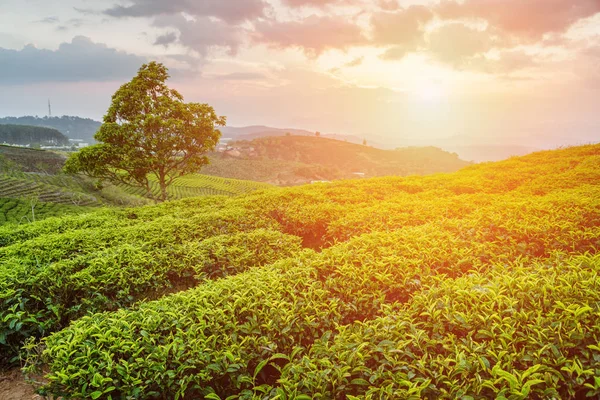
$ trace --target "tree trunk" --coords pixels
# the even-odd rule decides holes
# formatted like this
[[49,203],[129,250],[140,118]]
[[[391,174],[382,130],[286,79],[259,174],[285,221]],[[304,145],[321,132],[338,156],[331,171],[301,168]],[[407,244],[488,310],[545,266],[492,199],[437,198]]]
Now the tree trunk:
[[161,196],[160,198],[161,202],[168,200],[168,195],[164,172],[163,174],[162,170],[159,176],[159,183],[161,192]]

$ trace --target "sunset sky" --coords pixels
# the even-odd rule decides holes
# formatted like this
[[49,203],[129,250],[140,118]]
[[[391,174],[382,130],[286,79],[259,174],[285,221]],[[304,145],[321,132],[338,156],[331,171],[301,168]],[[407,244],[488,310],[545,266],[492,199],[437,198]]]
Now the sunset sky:
[[393,145],[451,143],[513,144],[544,147],[600,141],[600,0],[413,0],[169,0],[0,0],[0,116],[46,115],[48,97],[52,99],[54,115],[68,114],[100,119],[119,85],[131,79],[141,64],[152,59],[163,62],[171,69],[171,84],[190,101],[209,103],[235,127],[256,124],[368,136]]

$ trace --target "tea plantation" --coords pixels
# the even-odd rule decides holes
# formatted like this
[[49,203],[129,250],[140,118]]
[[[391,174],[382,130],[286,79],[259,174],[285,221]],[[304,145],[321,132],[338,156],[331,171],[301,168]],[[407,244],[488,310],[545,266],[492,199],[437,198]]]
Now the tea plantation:
[[0,360],[6,366],[20,362],[43,394],[66,398],[117,399],[488,399],[600,398],[600,144],[537,153],[500,162],[474,165],[452,174],[372,179],[257,191],[236,197],[209,196],[129,209],[104,209],[90,214],[52,218],[26,225],[0,227]]

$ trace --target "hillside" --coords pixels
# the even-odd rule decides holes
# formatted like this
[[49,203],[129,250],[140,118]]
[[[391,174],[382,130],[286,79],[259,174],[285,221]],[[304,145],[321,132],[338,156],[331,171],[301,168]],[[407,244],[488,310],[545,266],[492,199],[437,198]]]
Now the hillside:
[[89,143],[94,143],[93,137],[101,125],[100,122],[87,118],[82,118],[74,116],[48,117],[26,116],[21,117],[8,117],[0,118],[0,124],[24,125],[44,127],[56,129],[66,136],[71,139],[79,139]]
[[0,172],[4,174],[14,172],[42,173],[51,174],[56,174],[60,172],[66,159],[64,155],[48,151],[9,146],[0,145]]
[[229,144],[229,150],[211,157],[211,164],[202,171],[208,174],[269,182],[280,185],[300,184],[318,180],[330,180],[363,177],[421,175],[442,172],[452,172],[470,164],[459,159],[456,154],[449,153],[433,147],[412,147],[393,150],[384,150],[327,138],[298,136],[263,137],[250,141],[236,141]]
[[[89,212],[100,207],[111,206],[129,206],[146,204],[151,201],[144,197],[143,189],[105,184],[101,187],[90,178],[66,175],[61,172],[66,156],[48,151],[6,146],[0,146],[0,225],[7,223],[22,223],[43,219],[48,217]],[[178,178],[168,190],[172,199],[179,199],[189,197],[213,195],[233,196],[259,189],[269,188],[268,184],[200,175],[190,175]],[[159,190],[158,185],[154,185],[155,192]]]
[[68,398],[347,399],[436,398],[592,398],[600,396],[600,279],[600,144],[537,153],[496,163],[474,165],[451,174],[367,179],[262,191],[236,197],[204,197],[124,210],[107,210],[82,216],[54,218],[20,227],[0,228],[0,315],[0,347],[6,366],[25,342],[26,373],[45,373],[40,393]]
[[[227,126],[219,128],[223,135],[223,138],[229,138],[235,140],[252,140],[265,137],[274,137],[285,136],[289,134],[296,136],[315,136],[316,132],[303,129],[285,128],[277,128],[259,125],[258,126],[236,127]],[[322,133],[320,137],[344,141],[357,144],[362,144],[364,137],[359,137],[354,135],[340,134],[334,134]],[[382,144],[376,143],[371,141],[371,145],[376,147],[383,148]]]
[[56,129],[41,127],[21,125],[4,125],[0,124],[0,142],[11,145],[32,146],[61,146],[69,144],[69,139]]

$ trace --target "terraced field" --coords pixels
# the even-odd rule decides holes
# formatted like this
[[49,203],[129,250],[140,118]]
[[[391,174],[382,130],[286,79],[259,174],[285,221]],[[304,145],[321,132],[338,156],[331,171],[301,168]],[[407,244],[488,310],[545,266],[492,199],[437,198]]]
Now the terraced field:
[[[137,206],[151,203],[142,189],[125,186],[117,186],[105,183],[102,187],[98,187],[93,180],[79,176],[71,176],[60,173],[65,158],[61,155],[46,151],[0,145],[0,225],[8,223],[24,223],[43,219],[47,217],[83,213],[104,206]],[[177,199],[200,196],[221,195],[232,196],[270,187],[268,184],[202,175],[189,175],[178,179],[169,189],[171,199]],[[153,191],[158,192],[160,187],[153,182]]]
[[[180,177],[175,180],[168,190],[171,200],[200,196],[221,195],[230,196],[248,193],[256,190],[269,188],[271,185],[264,183],[242,180],[222,178],[221,177],[197,174]],[[144,196],[145,192],[142,188],[136,188],[123,185],[119,185],[119,188],[128,193],[139,196]],[[160,188],[155,179],[151,183],[154,194],[159,194]]]
[[37,221],[47,218],[90,212],[96,209],[96,207],[68,205],[69,204],[48,203],[40,202],[35,204],[32,211],[32,205],[30,201],[11,198],[0,198],[0,225],[11,223],[23,223]]

